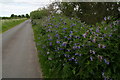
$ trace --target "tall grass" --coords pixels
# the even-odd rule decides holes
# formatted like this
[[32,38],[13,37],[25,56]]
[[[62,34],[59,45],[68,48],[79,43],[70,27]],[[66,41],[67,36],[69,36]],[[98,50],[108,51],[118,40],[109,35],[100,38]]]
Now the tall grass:
[[2,26],[1,27],[3,28],[0,28],[0,33],[7,31],[9,29],[10,29],[15,26],[25,21],[26,20],[28,19],[25,18],[23,19],[5,19],[1,20]]

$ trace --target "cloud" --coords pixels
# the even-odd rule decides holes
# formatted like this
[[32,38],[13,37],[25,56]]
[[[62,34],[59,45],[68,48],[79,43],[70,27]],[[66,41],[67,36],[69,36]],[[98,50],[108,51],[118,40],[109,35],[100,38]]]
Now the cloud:
[[30,1],[26,0],[0,0],[0,16],[10,16],[12,14],[21,15],[19,14],[24,14],[28,13],[28,14],[32,11],[45,6],[51,3],[53,0],[43,0],[45,1],[41,0],[37,1],[39,0],[28,0]]

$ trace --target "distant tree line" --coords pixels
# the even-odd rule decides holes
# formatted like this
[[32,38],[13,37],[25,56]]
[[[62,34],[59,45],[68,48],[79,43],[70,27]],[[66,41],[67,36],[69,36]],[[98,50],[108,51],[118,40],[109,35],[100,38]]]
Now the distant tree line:
[[10,19],[23,18],[30,18],[30,16],[28,14],[24,15],[25,14],[19,15],[11,14],[11,16],[9,17],[0,17],[3,19]]
[[11,16],[9,17],[14,18],[29,18],[30,16],[28,14],[24,15],[25,14],[19,15],[11,14]]

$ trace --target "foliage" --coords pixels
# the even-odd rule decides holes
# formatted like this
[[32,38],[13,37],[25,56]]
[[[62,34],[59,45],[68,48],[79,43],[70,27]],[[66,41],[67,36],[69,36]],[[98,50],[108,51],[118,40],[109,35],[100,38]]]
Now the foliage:
[[30,14],[31,19],[39,19],[43,18],[43,17],[48,15],[48,13],[49,15],[48,10],[44,9],[42,10],[40,10],[32,11]]
[[109,17],[104,17],[105,21],[104,21],[95,25],[87,25],[79,20],[79,18],[69,18],[64,16],[60,16],[56,15],[58,16],[49,16],[49,17],[42,20],[35,20],[33,21],[37,24],[33,26],[35,37],[36,45],[39,53],[40,61],[44,75],[45,77],[50,78],[61,78],[80,79],[85,79],[89,78],[94,79],[102,78],[107,79],[120,79],[120,57],[119,59],[120,54],[120,50],[118,49],[120,44],[120,33],[118,33],[119,29],[119,20],[114,21],[110,21],[107,25],[106,20],[112,19]]
[[[21,19],[11,19],[5,20],[1,20],[2,22],[2,28],[0,29],[0,33],[3,32],[4,32],[13,27],[21,23],[27,19],[25,18]],[[1,31],[1,29],[2,29],[2,30]]]
[[118,9],[120,5],[120,3],[118,2],[61,2],[63,3],[59,4],[59,8],[62,12],[64,15],[72,17],[71,16],[77,17],[76,16],[80,18],[81,18],[82,21],[87,23],[88,24],[96,24],[96,22],[101,22],[105,16],[113,16],[117,18],[120,18],[120,11]]

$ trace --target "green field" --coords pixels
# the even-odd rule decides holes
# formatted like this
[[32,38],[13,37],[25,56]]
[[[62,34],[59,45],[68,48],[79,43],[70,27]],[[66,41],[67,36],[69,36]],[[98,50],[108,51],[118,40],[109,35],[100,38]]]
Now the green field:
[[24,18],[22,19],[2,19],[0,22],[1,27],[0,28],[0,33],[2,33],[12,28],[13,27],[14,27],[19,24],[25,21],[26,20],[28,19]]

